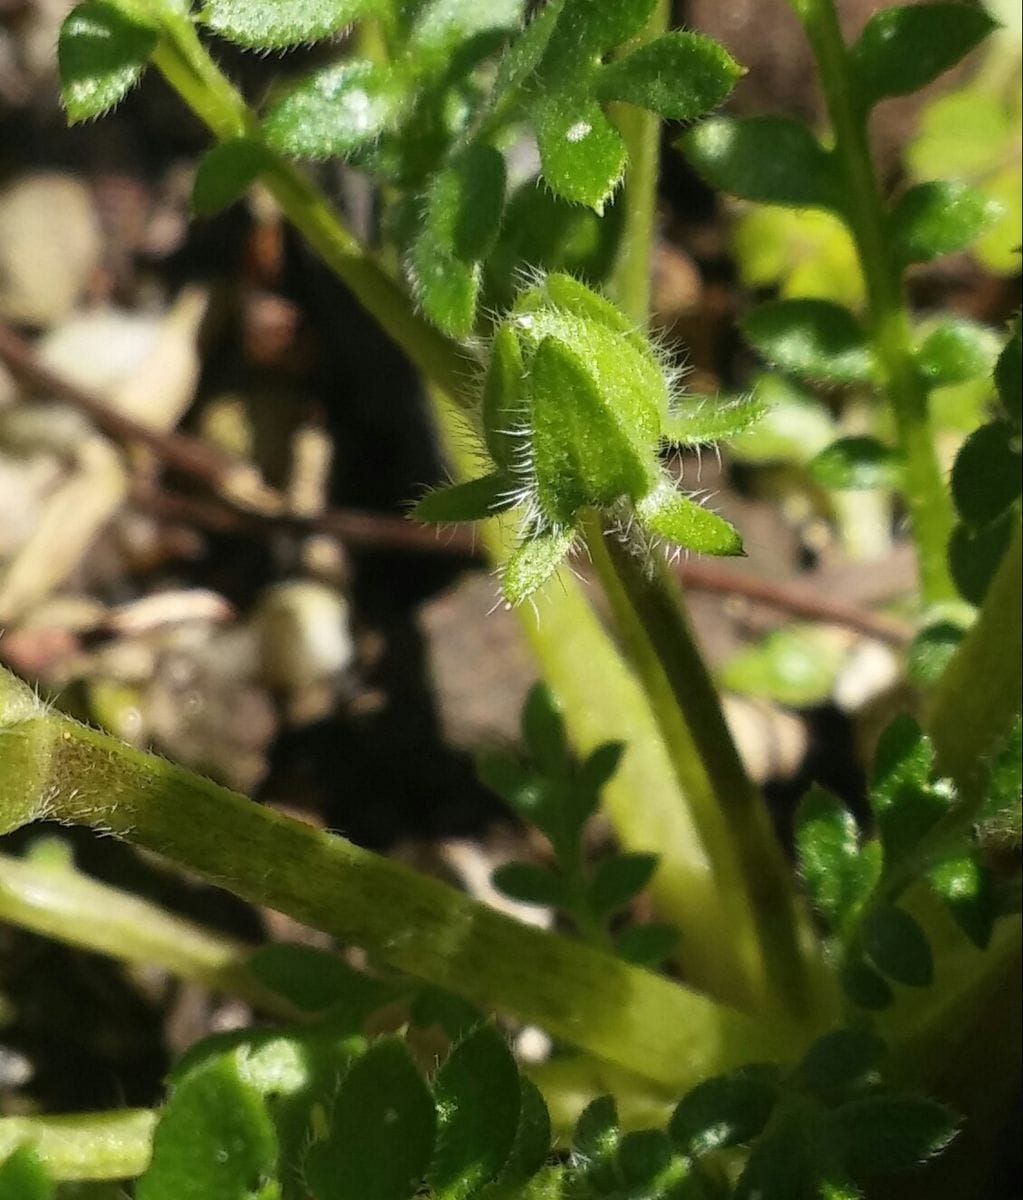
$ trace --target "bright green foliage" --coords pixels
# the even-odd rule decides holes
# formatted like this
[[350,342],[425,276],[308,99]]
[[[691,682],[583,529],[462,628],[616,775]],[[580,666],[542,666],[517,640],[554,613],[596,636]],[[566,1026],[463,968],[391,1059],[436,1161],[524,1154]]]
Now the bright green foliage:
[[756,394],[732,400],[688,397],[686,403],[670,412],[665,424],[665,440],[673,444],[690,447],[705,446],[732,439],[759,426],[770,411],[762,398]]
[[772,700],[792,707],[808,707],[824,701],[830,696],[839,673],[847,658],[847,650],[829,629],[818,626],[790,625],[770,633],[755,644],[739,651],[726,662],[719,674],[720,683],[731,691]]
[[713,186],[748,200],[797,208],[819,208],[840,212],[842,208],[842,183],[831,155],[804,124],[790,119],[769,116],[741,119],[718,117],[703,122],[684,136],[680,146],[701,175]]
[[317,1200],[406,1200],[418,1189],[433,1149],[436,1116],[433,1101],[402,1040],[387,1037],[373,1044],[349,1069],[329,1107],[329,1124],[323,1137],[316,1137],[309,1147],[303,1170]]
[[988,269],[1009,275],[1019,270],[1019,247],[1021,239],[1021,188],[1023,177],[1018,150],[1021,128],[1021,99],[1018,84],[1005,99],[983,85],[983,77],[975,84],[933,100],[922,112],[918,137],[908,147],[906,160],[914,179],[929,180],[945,176],[973,186],[987,197],[993,217],[973,247],[973,252]]
[[864,435],[841,438],[822,450],[809,464],[809,471],[812,478],[823,486],[837,490],[851,490],[890,487],[897,483],[899,475],[897,454],[874,438]]
[[304,78],[272,106],[264,121],[263,132],[269,147],[282,153],[303,158],[322,159],[334,156],[349,156],[371,143],[396,124],[407,100],[406,80],[394,69],[360,61],[348,61],[326,67]]
[[193,210],[200,215],[211,215],[243,198],[248,189],[273,160],[272,155],[262,143],[254,139],[239,138],[215,146],[201,160],[193,187],[192,202]]
[[[818,911],[831,929],[843,958],[841,978],[850,1001],[866,1010],[886,1008],[895,997],[888,980],[909,987],[928,987],[933,977],[932,951],[921,925],[897,902],[908,886],[924,879],[971,942],[981,948],[988,945],[998,912],[993,877],[983,857],[983,826],[957,808],[961,803],[949,780],[934,777],[934,752],[929,740],[910,717],[900,716],[883,733],[877,749],[870,798],[878,836],[862,842],[853,817],[838,800],[816,787],[804,798],[797,815],[797,848],[804,882]],[[984,805],[1018,814],[1020,790],[1019,737],[1018,732],[991,766]]]
[[953,534],[949,549],[949,558],[953,576],[963,598],[975,604],[981,603],[1018,521],[1019,498],[1023,487],[1023,462],[1020,437],[1020,404],[1021,344],[1017,322],[1009,341],[999,357],[995,369],[1000,405],[992,420],[973,432],[961,447],[952,471],[952,494],[960,521]]
[[999,339],[987,328],[962,318],[944,320],[931,328],[917,350],[916,357],[917,366],[930,387],[944,387],[991,375],[1000,347]]
[[521,1091],[517,1067],[503,1037],[490,1025],[482,1025],[454,1047],[438,1072],[432,1088],[439,1118],[435,1148],[427,1177],[436,1200],[469,1200],[487,1185],[495,1181],[510,1158],[519,1127]]
[[851,313],[840,305],[818,300],[787,300],[762,304],[743,320],[743,329],[750,342],[764,357],[782,370],[812,381],[836,384],[869,382],[873,375],[873,362],[865,331]]
[[890,217],[893,250],[904,263],[924,262],[968,248],[1000,214],[1000,209],[988,196],[970,185],[956,181],[937,181],[920,184],[907,190],[894,207]]
[[[640,330],[608,302],[567,275],[555,274],[524,290],[496,333],[483,391],[482,415],[484,439],[498,470],[472,492],[462,487],[428,497],[415,512],[421,519],[468,520],[484,518],[506,503],[526,503],[525,539],[504,570],[501,587],[513,605],[527,598],[547,581],[571,548],[582,511],[588,508],[608,509],[636,519],[641,528],[690,549],[713,554],[740,554],[742,544],[731,525],[678,492],[667,479],[657,457],[661,440],[671,435],[673,417],[670,375]],[[737,423],[748,424],[757,408],[747,404]],[[697,412],[690,430],[702,441]]]
[[856,311],[863,307],[865,286],[854,242],[847,228],[838,217],[825,209],[798,209],[759,203],[744,209],[734,224],[731,243],[743,284],[752,289],[777,287],[780,299],[806,298],[836,301]]
[[868,22],[851,51],[853,66],[862,104],[869,106],[886,97],[906,95],[922,88],[950,68],[979,43],[995,28],[995,23],[981,7],[950,3],[931,3],[908,6],[892,6],[875,13]]
[[73,123],[99,116],[115,106],[139,80],[158,41],[158,29],[135,18],[134,9],[130,16],[118,5],[100,0],[89,0],[73,9],[62,26],[58,43],[58,54],[62,98],[69,121]]
[[261,0],[206,0],[202,10],[202,18],[210,28],[223,37],[244,47],[255,49],[280,49],[301,43],[319,40],[336,33],[358,18],[384,7],[380,0],[274,0],[273,4]]
[[236,1055],[223,1055],[206,1060],[184,1076],[175,1088],[155,1134],[152,1163],[136,1185],[137,1200],[262,1200],[273,1194],[264,1190],[277,1170],[277,1144],[274,1129],[256,1088],[242,1080]]
[[36,1153],[28,1145],[18,1149],[0,1164],[0,1200],[52,1200],[55,1195],[55,1188]]
[[[606,926],[647,886],[657,866],[655,854],[614,852],[590,867],[584,860],[583,841],[585,824],[598,808],[600,792],[616,771],[623,747],[612,743],[601,745],[579,764],[569,752],[563,720],[548,690],[539,684],[531,690],[523,710],[522,731],[527,756],[524,762],[511,754],[487,753],[477,761],[480,777],[523,819],[534,825],[549,839],[555,860],[553,867],[523,862],[511,862],[494,871],[493,884],[517,901],[559,908],[571,919],[581,936],[602,946],[614,940]],[[648,925],[630,928],[617,942],[621,955],[644,965],[662,962],[677,941],[677,932],[669,927]]]

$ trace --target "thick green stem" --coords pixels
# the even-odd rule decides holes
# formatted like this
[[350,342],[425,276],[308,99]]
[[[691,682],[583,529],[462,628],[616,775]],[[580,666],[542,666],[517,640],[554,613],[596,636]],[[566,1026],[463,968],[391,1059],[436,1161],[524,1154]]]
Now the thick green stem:
[[293,1019],[298,1013],[276,993],[264,987],[249,971],[246,963],[252,948],[167,913],[162,908],[81,874],[69,864],[50,864],[0,854],[0,919],[50,938],[142,966],[156,965],[180,978],[198,982],[213,990],[238,996],[262,1011]]
[[857,98],[856,82],[832,0],[789,0],[804,26],[814,52],[834,133],[836,161],[844,175],[845,213],[855,240],[867,288],[872,345],[882,385],[891,405],[902,460],[903,489],[919,554],[922,596],[926,604],[956,596],[947,563],[947,547],[953,524],[952,504],[935,450],[926,389],[915,364],[910,327],[903,297],[899,263],[891,248],[885,211],[871,154],[867,126],[867,115]]
[[110,1112],[53,1116],[20,1116],[0,1118],[0,1162],[22,1145],[32,1146],[53,1180],[93,1181],[127,1179],[140,1175],[147,1168],[151,1155],[152,1137],[157,1118],[153,1110],[125,1109]]
[[[485,1007],[509,1010],[570,1042],[659,1082],[678,1084],[759,1055],[790,1051],[805,1036],[778,1020],[757,1022],[670,982],[564,938],[523,925],[434,880],[245,799],[231,791],[47,709],[10,675],[0,670],[0,829],[9,829],[35,818],[88,826],[150,849],[252,902],[272,907],[302,922],[363,947],[392,967],[451,991]],[[16,768],[36,764],[27,776]]]

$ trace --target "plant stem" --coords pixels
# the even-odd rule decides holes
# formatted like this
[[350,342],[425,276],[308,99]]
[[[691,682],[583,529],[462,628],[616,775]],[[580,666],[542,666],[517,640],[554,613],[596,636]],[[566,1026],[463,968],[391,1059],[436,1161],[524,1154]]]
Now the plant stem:
[[[756,1004],[781,1003],[794,1013],[805,1014],[816,1006],[805,955],[812,942],[799,914],[791,878],[762,800],[746,773],[724,719],[718,695],[694,641],[679,588],[661,565],[649,571],[612,539],[606,538],[602,524],[593,516],[584,525],[587,548],[614,611],[628,656],[649,697],[676,774],[732,916],[731,934],[754,986]],[[618,304],[643,327],[649,319],[652,253],[655,244],[660,122],[656,116],[634,106],[618,105],[613,112],[628,148],[629,169],[624,192],[625,216],[622,239],[612,278],[612,291]],[[660,0],[643,37],[654,38],[668,30],[671,5]]]
[[251,975],[246,964],[252,948],[172,915],[156,905],[87,877],[69,865],[50,865],[0,854],[0,918],[38,934],[139,965],[156,965],[179,977],[201,983],[212,990],[240,997],[262,1011],[290,1019],[297,1017],[296,1010]]
[[872,345],[882,384],[892,409],[902,461],[904,493],[919,554],[922,598],[928,604],[957,596],[947,565],[947,546],[954,522],[951,499],[937,458],[930,421],[927,392],[914,360],[910,326],[903,298],[900,267],[890,245],[886,214],[870,150],[866,112],[858,100],[856,82],[833,0],[789,0],[806,29],[817,63],[835,139],[834,156],[845,177],[846,217],[854,237],[867,289]]
[[157,1117],[152,1110],[124,1109],[109,1112],[53,1116],[16,1116],[0,1118],[0,1162],[24,1144],[30,1145],[38,1155],[53,1180],[96,1181],[134,1178],[145,1170],[150,1160],[152,1136]]
[[397,969],[451,991],[485,1007],[509,1010],[592,1053],[657,1081],[676,1084],[697,1079],[758,1055],[790,1052],[806,1035],[778,1019],[757,1022],[673,983],[564,938],[526,926],[400,864],[260,806],[231,791],[46,708],[27,687],[0,670],[0,831],[40,818],[88,826],[157,852],[251,902],[269,906],[345,941],[354,942]]
[[[379,266],[308,177],[291,163],[277,158],[260,178],[287,215],[325,262],[394,341],[403,349],[415,366],[464,405],[473,362],[465,349],[419,317],[401,289]],[[258,121],[237,91],[209,57],[187,15],[161,10],[160,19],[165,32],[152,61],[188,105],[221,141],[258,135]]]
[[[763,1004],[776,984],[792,1014],[807,1011],[807,987],[792,883],[772,866],[782,861],[760,801],[742,771],[713,690],[701,665],[701,678],[707,682],[698,699],[690,700],[689,679],[673,679],[671,713],[658,713],[667,696],[652,670],[638,674],[662,733],[696,719],[701,735],[677,742],[669,756],[682,785],[701,771],[697,757],[709,749],[714,772],[722,762],[730,765],[725,777],[710,786],[716,801],[739,815],[760,810],[760,816],[747,822],[741,837],[746,847],[736,853],[727,835],[713,839],[707,848],[716,884],[738,877],[744,881],[741,897],[726,900],[737,924],[728,932],[741,947],[752,936],[753,944],[737,955],[740,970],[754,978],[744,997]],[[430,381],[462,407],[466,404],[467,365],[462,348],[417,317],[408,299],[373,261],[306,177],[291,165],[279,161],[263,177],[286,214]],[[255,130],[255,119],[206,54],[190,22],[183,17],[170,20],[154,62],[218,137],[239,137]],[[657,169],[656,120],[641,114],[631,119],[625,131],[641,168],[629,202],[629,231],[618,267],[618,277],[631,292],[622,299],[627,311],[646,313],[649,283],[649,247]],[[677,592],[669,593],[663,579],[655,586],[664,590],[659,606],[652,606],[640,573],[623,571],[599,550],[600,533],[593,531],[590,548],[605,585],[619,596],[616,608],[633,629],[641,628],[640,607],[666,609],[681,602]],[[669,658],[689,664],[699,659],[683,618],[661,621],[660,641],[670,646],[671,635],[685,640]],[[754,916],[755,896],[766,900],[764,917]],[[693,715],[696,706],[710,703],[712,717]],[[667,5],[661,1],[657,20],[667,21]],[[734,799],[735,780],[745,780]],[[683,753],[693,760],[680,769]]]

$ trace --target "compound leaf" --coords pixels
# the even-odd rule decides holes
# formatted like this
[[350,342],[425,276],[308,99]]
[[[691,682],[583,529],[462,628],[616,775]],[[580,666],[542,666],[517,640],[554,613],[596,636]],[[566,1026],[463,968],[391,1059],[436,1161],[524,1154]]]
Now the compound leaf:
[[74,123],[99,116],[115,106],[139,80],[159,39],[157,30],[130,17],[116,5],[99,0],[88,0],[73,9],[62,24],[58,41],[58,59],[62,100],[69,122]]
[[875,13],[867,23],[851,51],[853,75],[858,84],[862,102],[869,106],[886,97],[910,94],[922,88],[954,65],[987,36],[997,25],[983,7],[952,3],[925,3],[911,6],[892,6]]
[[1023,473],[1018,438],[1007,421],[995,421],[979,428],[970,435],[959,451],[952,472],[952,492],[959,515],[966,524],[974,528],[983,528],[997,519],[1019,497],[1023,483]]
[[971,604],[978,606],[983,602],[989,585],[999,566],[1011,539],[1013,524],[1011,512],[1006,512],[998,519],[983,527],[975,528],[965,522],[959,522],[953,531],[949,546],[949,563],[952,576],[960,595]]
[[814,904],[831,925],[839,926],[852,909],[871,889],[876,879],[877,869],[876,857],[860,849],[858,828],[854,817],[838,799],[816,784],[802,800],[796,813],[796,846],[803,878]]
[[890,870],[927,832],[947,811],[954,797],[947,784],[931,785],[929,777],[933,762],[933,751],[930,741],[909,714],[901,714],[888,725],[881,735],[875,755],[873,779],[870,797],[884,848],[886,870]]
[[972,943],[984,950],[989,943],[996,914],[995,891],[991,873],[970,854],[939,863],[928,872],[927,877],[931,888],[945,903],[953,918]]

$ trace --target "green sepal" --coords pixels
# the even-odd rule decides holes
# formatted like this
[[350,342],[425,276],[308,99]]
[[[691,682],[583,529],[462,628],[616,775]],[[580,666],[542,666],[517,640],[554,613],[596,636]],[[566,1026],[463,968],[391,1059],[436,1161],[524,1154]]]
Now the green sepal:
[[40,1158],[30,1145],[20,1145],[0,1165],[0,1200],[53,1200],[56,1194],[56,1186],[51,1180]]
[[899,483],[901,461],[898,454],[875,438],[865,435],[840,438],[823,449],[808,465],[808,471],[812,479],[823,486],[834,490],[854,490],[897,487]]
[[620,101],[650,110],[667,119],[694,120],[721,104],[727,97],[743,70],[717,41],[697,33],[673,31],[600,68],[595,81],[595,92],[602,101]]
[[1023,485],[1023,463],[1020,453],[1018,436],[1007,421],[995,421],[979,428],[970,435],[960,449],[952,470],[952,492],[956,508],[963,521],[973,529],[982,529],[998,519],[1020,496]]
[[348,60],[322,68],[305,77],[273,103],[263,122],[263,131],[270,148],[293,157],[315,159],[350,156],[373,142],[396,124],[408,100],[407,81],[393,68],[357,60]]
[[840,928],[847,918],[869,894],[880,873],[879,856],[867,846],[861,850],[859,832],[854,816],[839,800],[824,789],[815,784],[801,801],[795,819],[797,854],[804,883],[815,906],[833,928]]
[[200,161],[192,190],[192,209],[198,215],[211,215],[242,199],[252,184],[274,161],[274,155],[257,139],[238,138],[214,146]]
[[140,79],[159,40],[158,29],[129,15],[119,5],[101,0],[88,0],[72,9],[60,28],[57,51],[62,103],[70,124],[100,116],[115,106]]
[[491,1024],[484,1024],[456,1044],[436,1075],[433,1085],[433,1095],[438,1115],[437,1138],[427,1177],[436,1200],[468,1200],[496,1179],[509,1161],[519,1125],[521,1092],[518,1069],[503,1036]]
[[972,855],[964,855],[938,864],[927,871],[927,880],[932,890],[942,899],[956,923],[973,944],[982,949],[986,949],[990,941],[996,915],[996,907],[994,881],[990,871]]
[[824,383],[845,384],[871,382],[874,372],[873,359],[864,329],[849,310],[832,302],[808,299],[775,300],[760,306],[744,319],[742,328],[749,341],[767,360],[781,369],[806,379]]
[[264,0],[206,0],[201,11],[201,18],[208,27],[225,39],[248,49],[273,50],[316,41],[332,36],[355,20],[380,7],[378,0],[273,0],[272,4]]
[[580,331],[585,336],[573,347],[553,336],[544,338],[532,358],[529,374],[532,422],[532,442],[539,508],[550,524],[569,524],[582,507],[612,505],[622,496],[638,498],[649,490],[658,464],[652,447],[643,440],[649,397],[635,388],[615,394],[615,405],[608,400],[609,380],[615,380],[624,358],[620,350],[615,354],[614,339],[596,325]]
[[889,219],[890,234],[894,253],[902,263],[926,262],[967,248],[999,216],[999,209],[985,193],[961,181],[943,180],[919,184],[905,192],[894,207]]
[[513,475],[521,455],[527,447],[528,432],[526,425],[527,413],[523,396],[524,363],[519,341],[511,327],[504,322],[498,329],[491,343],[490,357],[484,381],[481,407],[484,438],[488,450],[498,468]]
[[679,492],[670,482],[665,481],[637,504],[637,516],[644,527],[651,532],[689,550],[716,556],[742,556],[744,552],[740,534],[727,520]]
[[1000,347],[997,337],[987,327],[965,319],[945,319],[931,329],[916,351],[916,365],[930,389],[958,384],[990,375],[994,369]]
[[304,1180],[317,1200],[407,1200],[420,1186],[433,1150],[436,1124],[435,1105],[402,1040],[391,1037],[380,1039],[350,1065],[329,1108],[327,1130],[310,1142],[304,1165]]
[[786,118],[767,116],[751,118],[716,117],[703,122],[687,133],[678,145],[702,177],[714,187],[748,200],[794,208],[818,208],[842,212],[842,184],[831,153],[824,148],[805,124]]
[[905,910],[889,904],[877,904],[869,909],[862,923],[861,932],[864,950],[872,965],[885,976],[907,986],[928,987],[933,979],[933,958],[927,938],[918,922]]
[[513,506],[516,500],[514,489],[507,476],[500,472],[495,472],[475,480],[438,489],[429,493],[418,502],[412,511],[413,518],[428,523],[453,523],[484,520]]
[[664,425],[664,440],[672,444],[693,447],[712,444],[731,439],[749,431],[765,417],[769,408],[757,394],[726,401],[716,397],[688,397],[670,411]]
[[509,558],[501,571],[501,589],[508,603],[514,606],[529,598],[553,576],[570,551],[577,535],[574,527],[538,534],[527,538]]
[[256,1192],[276,1173],[278,1150],[275,1130],[259,1092],[241,1078],[236,1053],[227,1053],[204,1061],[176,1084],[156,1128],[150,1165],[134,1186],[137,1200],[235,1200]]
[[856,82],[861,103],[868,107],[887,97],[907,95],[924,87],[958,62],[996,28],[996,22],[982,7],[955,3],[925,3],[906,6],[892,6],[875,13],[870,19],[850,52],[852,77]]
[[551,94],[536,102],[531,110],[538,143],[544,179],[555,192],[567,201],[587,206],[600,214],[623,177],[626,163],[626,147],[621,135],[597,103],[585,90],[563,90]]

